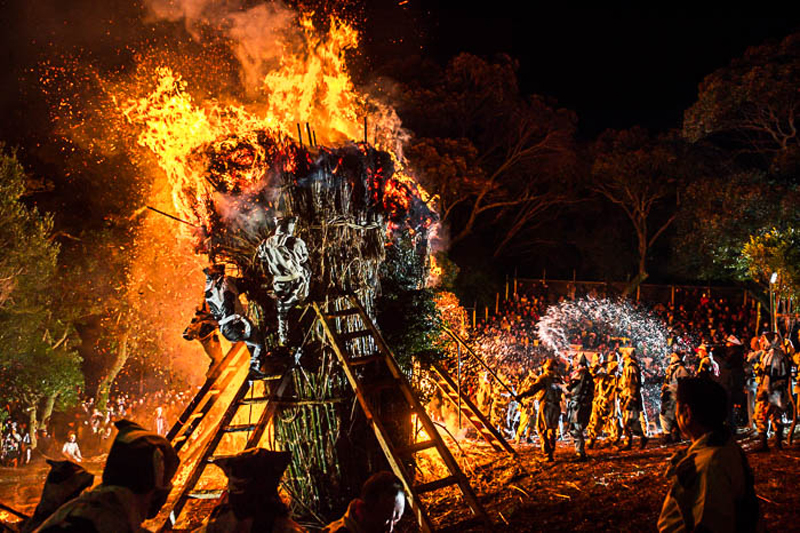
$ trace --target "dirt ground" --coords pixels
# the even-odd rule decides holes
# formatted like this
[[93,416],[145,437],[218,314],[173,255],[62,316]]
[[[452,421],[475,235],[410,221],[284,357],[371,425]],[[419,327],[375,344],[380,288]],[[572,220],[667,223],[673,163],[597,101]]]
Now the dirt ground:
[[[497,531],[529,532],[542,531],[654,531],[669,484],[663,474],[667,460],[681,445],[663,445],[657,437],[643,450],[620,451],[610,447],[588,450],[589,459],[586,463],[575,462],[572,444],[566,441],[559,441],[554,464],[545,462],[536,445],[517,446],[520,461],[494,455],[480,459],[470,475],[481,502],[495,522]],[[756,490],[767,531],[800,531],[798,510],[800,505],[800,445],[797,438],[792,449],[774,450],[766,454],[747,453],[756,478]],[[445,522],[452,531],[481,531],[481,528],[465,529],[455,523],[467,516],[461,501],[452,495],[429,503],[431,517],[449,515]],[[741,437],[739,442],[746,451],[755,446],[755,437]],[[466,451],[474,456],[476,445],[471,445]]]
[[[589,449],[589,460],[584,463],[574,462],[571,444],[560,440],[554,463],[544,462],[536,446],[524,444],[517,447],[519,458],[497,454],[485,445],[469,441],[461,441],[462,453],[456,450],[455,454],[465,469],[480,500],[496,524],[496,530],[517,532],[538,531],[654,531],[661,505],[668,488],[667,480],[662,475],[668,458],[679,445],[664,446],[656,439],[652,439],[645,450],[620,451],[610,448]],[[757,491],[767,531],[797,531],[800,505],[800,442],[792,448],[763,454],[749,453],[748,458],[755,474]],[[0,502],[27,513],[32,513],[48,469],[46,464],[41,463],[17,469],[0,468]],[[482,531],[458,526],[469,514],[458,494],[454,491],[435,493],[429,504],[429,514],[440,525],[451,531]],[[84,465],[99,478],[104,458],[98,456]],[[401,531],[417,530],[408,512],[401,524]],[[754,437],[748,436],[739,441],[746,451],[755,445]]]

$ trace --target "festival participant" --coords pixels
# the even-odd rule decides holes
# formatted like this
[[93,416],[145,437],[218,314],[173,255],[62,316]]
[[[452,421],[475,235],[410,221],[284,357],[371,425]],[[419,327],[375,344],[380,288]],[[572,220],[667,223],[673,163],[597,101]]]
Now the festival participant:
[[227,491],[223,498],[197,533],[222,533],[227,532],[248,533],[252,532],[299,533],[306,530],[291,519],[288,507],[283,503],[278,492],[280,480],[291,459],[291,453],[270,451],[260,448],[251,448],[233,456],[221,458],[213,463],[222,469],[228,479]]
[[693,442],[687,449],[677,452],[671,459],[666,475],[671,482],[671,487],[664,501],[658,522],[658,528],[661,533],[691,531],[718,532],[753,532],[761,529],[757,497],[755,493],[753,475],[745,455],[725,425],[727,415],[725,391],[719,384],[703,378],[687,378],[679,381],[677,387],[676,420],[682,434]]
[[609,441],[618,444],[622,434],[622,427],[620,422],[619,405],[619,364],[616,355],[612,355],[609,359],[606,366],[608,377],[608,381],[605,389],[603,393],[606,403],[606,415],[603,430]]
[[640,448],[644,449],[649,439],[645,433],[646,424],[644,423],[641,372],[634,353],[634,348],[627,348],[624,352],[623,371],[619,386],[621,408],[623,420],[623,427],[626,438],[626,443],[623,449],[627,450],[631,449],[634,436],[640,436]]
[[555,359],[549,359],[544,363],[543,371],[539,376],[527,389],[523,389],[517,397],[518,401],[530,396],[534,397],[539,407],[537,415],[537,428],[542,448],[549,461],[553,462],[556,442],[556,432],[561,412],[561,404],[562,388],[561,379],[557,372],[557,363]]
[[225,275],[225,264],[215,264],[203,270],[206,275],[205,294],[205,300],[210,313],[217,322],[223,336],[232,343],[244,341],[250,353],[250,366],[251,376],[255,378],[264,377],[261,369],[264,347],[260,332],[246,316],[239,298],[239,293],[233,279]]
[[305,242],[294,234],[296,226],[296,217],[276,217],[276,228],[274,234],[260,244],[257,250],[258,257],[266,266],[273,278],[273,287],[277,310],[279,343],[284,346],[289,343],[289,332],[288,315],[293,306],[302,302],[309,296],[310,272],[308,262],[309,256]]
[[576,454],[579,461],[585,461],[587,457],[585,451],[584,431],[589,421],[592,409],[594,384],[585,355],[581,353],[577,358],[567,384],[567,418],[569,426],[569,432],[574,441]]
[[166,439],[148,431],[136,424],[127,420],[115,422],[118,432],[107,458],[101,484],[92,490],[84,493],[63,505],[35,531],[42,533],[52,533],[68,531],[79,531],[85,533],[113,532],[118,533],[139,533],[145,519],[155,517],[165,502],[172,486],[171,481],[177,470],[179,462],[177,454]]
[[[515,439],[518,444],[524,440],[530,444],[533,434],[535,430],[536,412],[536,408],[534,400],[530,398],[525,398],[520,403],[520,422],[516,434]],[[520,390],[527,390],[533,384],[537,377],[534,370],[530,370],[520,386]]]
[[690,377],[689,371],[687,370],[683,359],[679,353],[672,353],[666,370],[665,377],[661,392],[661,406],[660,419],[661,425],[664,435],[664,442],[668,443],[676,442],[681,439],[679,433],[675,419],[675,405],[678,380]]
[[511,395],[506,389],[503,384],[509,381],[507,376],[501,369],[496,373],[499,379],[494,382],[492,393],[492,407],[490,419],[490,423],[505,437],[507,437],[508,417],[509,407],[511,403]]
[[186,327],[182,335],[185,340],[198,340],[201,344],[206,354],[211,360],[209,370],[223,359],[222,347],[217,332],[218,324],[209,310],[208,305],[204,300],[202,305],[195,310],[195,314],[191,321],[190,325]]
[[605,365],[599,365],[595,368],[594,375],[594,386],[591,415],[587,429],[588,440],[587,447],[592,449],[601,433],[608,417],[609,409],[609,385],[614,382],[614,378],[609,376]]
[[759,436],[759,446],[753,451],[764,452],[769,450],[768,441],[768,433],[770,421],[775,434],[775,446],[780,449],[782,445],[784,428],[782,418],[789,406],[790,399],[789,395],[790,363],[778,338],[774,333],[770,332],[763,336],[762,355],[759,364],[761,371],[761,377],[756,394],[755,419]]
[[372,475],[362,486],[361,497],[351,501],[344,516],[323,529],[323,533],[391,533],[403,515],[406,503],[405,494],[402,483],[396,475],[390,472],[384,471]]

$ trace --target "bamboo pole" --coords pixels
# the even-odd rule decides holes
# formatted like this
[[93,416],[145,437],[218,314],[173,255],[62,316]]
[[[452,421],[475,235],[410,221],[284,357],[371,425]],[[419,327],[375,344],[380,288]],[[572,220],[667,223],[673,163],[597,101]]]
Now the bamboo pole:
[[302,149],[303,145],[304,147],[303,143],[301,125],[300,127],[299,121],[297,124],[296,122],[298,134],[298,141]]
[[472,316],[472,324],[473,330],[476,326],[476,322],[477,306],[477,300],[474,304],[472,311],[473,311]]
[[488,306],[485,306],[485,322],[488,322],[489,310]]
[[671,285],[671,304],[674,308],[675,302],[675,286],[673,285]]
[[495,315],[498,315],[499,313],[499,292],[496,293],[495,311]]
[[506,277],[505,290],[505,300],[507,301],[509,297],[509,284],[508,277]]

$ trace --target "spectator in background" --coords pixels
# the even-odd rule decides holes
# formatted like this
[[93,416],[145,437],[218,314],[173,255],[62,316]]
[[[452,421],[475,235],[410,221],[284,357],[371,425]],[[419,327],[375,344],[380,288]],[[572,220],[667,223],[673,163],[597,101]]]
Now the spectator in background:
[[156,433],[162,436],[166,435],[168,431],[168,424],[163,412],[163,408],[159,405],[156,409],[156,416],[155,423]]
[[79,446],[77,442],[77,435],[73,432],[69,432],[68,439],[65,443],[62,448],[62,454],[67,460],[72,461],[78,463],[82,462],[82,457]]

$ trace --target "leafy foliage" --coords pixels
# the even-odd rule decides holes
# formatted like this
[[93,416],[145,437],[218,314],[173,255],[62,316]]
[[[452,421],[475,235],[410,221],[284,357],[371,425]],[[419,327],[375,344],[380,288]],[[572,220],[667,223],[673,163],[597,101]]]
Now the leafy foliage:
[[800,230],[794,227],[783,229],[773,228],[758,235],[751,236],[750,240],[742,249],[739,264],[740,275],[765,285],[769,286],[772,274],[777,274],[774,289],[779,298],[792,298],[796,300],[800,295]]
[[442,334],[442,320],[436,305],[436,293],[431,289],[422,287],[425,276],[424,256],[416,252],[414,240],[407,238],[387,249],[387,256],[381,268],[381,295],[376,299],[377,321],[382,333],[395,355],[401,367],[406,371],[410,371],[415,360],[427,365],[443,355],[443,347],[439,345]]
[[15,154],[3,151],[0,156],[0,244],[5,252],[0,262],[3,282],[2,300],[0,304],[0,384],[0,401],[16,404],[34,413],[40,401],[47,397],[58,397],[62,405],[69,405],[77,399],[77,391],[83,381],[80,369],[80,359],[72,346],[75,335],[72,327],[58,316],[59,305],[54,283],[59,246],[52,241],[53,217],[41,215],[35,208],[29,208],[23,201],[26,188],[27,177]]
[[700,85],[697,102],[684,113],[683,135],[693,142],[703,139],[714,139],[726,143],[740,154],[757,154],[773,174],[796,178],[796,172],[800,167],[800,137],[797,133],[800,111],[797,89],[800,78],[800,32],[787,37],[778,43],[771,42],[748,49],[741,58],[707,76]]

